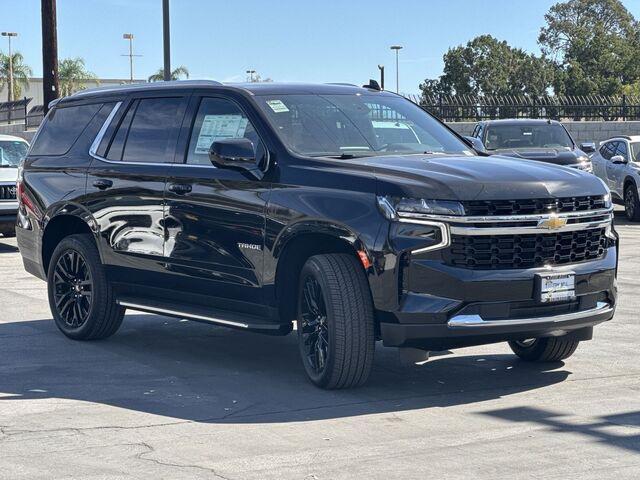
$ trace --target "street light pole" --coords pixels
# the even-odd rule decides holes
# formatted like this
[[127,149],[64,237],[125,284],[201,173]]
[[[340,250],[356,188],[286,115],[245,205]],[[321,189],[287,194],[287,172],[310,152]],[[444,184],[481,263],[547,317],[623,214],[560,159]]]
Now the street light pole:
[[133,55],[133,43],[134,35],[131,33],[123,33],[123,39],[129,40],[129,54],[124,56],[128,56],[130,65],[130,83],[134,83],[134,76],[133,57],[140,57],[143,55]]
[[379,64],[378,67],[380,71],[380,86],[383,91],[385,88],[385,69],[384,65]]
[[390,48],[391,50],[395,50],[396,56],[396,93],[399,93],[399,52],[403,47],[399,45],[393,45]]
[[254,81],[254,77],[253,75],[257,72],[254,70],[246,70],[246,74],[249,75],[249,81],[252,82]]
[[8,38],[9,66],[9,77],[8,86],[9,84],[8,98],[7,96],[8,101],[13,101],[14,82],[13,67],[12,49],[11,42],[12,37],[16,37],[19,35],[14,32],[2,32],[1,35]]
[[169,0],[163,0],[163,34],[164,56],[164,71],[163,73],[164,81],[171,81],[171,70],[170,47],[170,27],[169,4]]

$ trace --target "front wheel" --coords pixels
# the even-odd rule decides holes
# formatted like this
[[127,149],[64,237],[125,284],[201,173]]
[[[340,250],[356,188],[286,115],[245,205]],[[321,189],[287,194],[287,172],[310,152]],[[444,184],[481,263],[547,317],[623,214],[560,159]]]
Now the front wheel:
[[95,244],[89,235],[78,234],[66,237],[55,247],[48,269],[48,293],[50,308],[57,326],[67,337],[77,340],[90,340],[106,338],[114,334],[121,325],[125,310],[117,304],[112,288],[108,281]]
[[364,272],[361,266],[354,257],[344,254],[313,255],[305,264],[300,276],[298,303],[298,338],[300,352],[307,376],[317,386],[328,389],[349,388],[365,384],[372,368],[375,346],[373,308],[372,302]]
[[526,361],[535,362],[555,362],[563,360],[573,355],[579,344],[579,340],[566,339],[562,337],[545,337],[539,338],[508,342],[512,350],[517,356]]
[[624,193],[624,197],[625,211],[627,218],[631,221],[640,221],[640,200],[638,194],[638,190],[635,185],[636,184],[630,183],[626,188]]

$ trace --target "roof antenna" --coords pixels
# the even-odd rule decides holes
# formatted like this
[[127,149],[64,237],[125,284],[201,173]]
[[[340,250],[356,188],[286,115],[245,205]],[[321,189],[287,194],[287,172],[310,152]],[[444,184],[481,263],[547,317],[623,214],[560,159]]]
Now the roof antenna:
[[375,90],[380,91],[381,89],[380,85],[379,84],[376,80],[372,79],[370,79],[368,84],[363,85],[363,88],[366,88]]

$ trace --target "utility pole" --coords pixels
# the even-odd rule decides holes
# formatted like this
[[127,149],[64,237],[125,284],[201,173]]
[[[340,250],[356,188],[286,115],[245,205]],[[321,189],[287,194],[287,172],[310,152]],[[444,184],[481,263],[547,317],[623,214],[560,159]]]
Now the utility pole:
[[163,37],[164,59],[164,70],[163,74],[164,78],[164,81],[171,81],[171,70],[170,47],[170,25],[169,4],[169,0],[163,0]]
[[378,67],[380,71],[380,86],[383,91],[385,87],[385,69],[384,65],[379,64]]
[[403,47],[399,45],[393,45],[390,48],[391,50],[395,50],[396,56],[396,93],[399,93],[399,52]]
[[12,50],[11,41],[12,37],[16,37],[19,35],[14,32],[2,32],[1,35],[8,38],[8,47],[9,69],[9,75],[8,84],[9,88],[8,92],[8,96],[7,98],[9,102],[13,101],[14,83],[13,65]]
[[57,39],[56,0],[41,0],[41,7],[43,66],[43,85],[44,113],[48,113],[48,104],[59,97],[58,59],[57,44]]
[[130,83],[132,84],[134,81],[134,76],[133,57],[140,57],[143,55],[133,55],[133,43],[134,35],[131,33],[124,33],[122,38],[129,41],[129,53],[121,56],[129,56],[130,72]]

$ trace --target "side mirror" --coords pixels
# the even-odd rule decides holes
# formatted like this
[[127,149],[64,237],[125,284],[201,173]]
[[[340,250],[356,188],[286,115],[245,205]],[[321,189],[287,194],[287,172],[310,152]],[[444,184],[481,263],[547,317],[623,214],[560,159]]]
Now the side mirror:
[[258,178],[262,178],[262,173],[256,163],[256,156],[252,142],[245,138],[231,138],[222,140],[214,141],[210,148],[209,157],[213,165],[219,168],[242,170],[248,171]]
[[593,153],[596,151],[596,147],[595,143],[591,142],[584,142],[586,143],[581,143],[579,146],[582,151],[588,154]]
[[626,164],[627,162],[627,160],[621,155],[616,155],[612,157],[611,157],[610,161],[614,164]]
[[483,142],[479,139],[475,137],[469,136],[465,136],[463,137],[467,142],[470,146],[471,146],[476,150],[481,152],[485,152],[485,148]]

